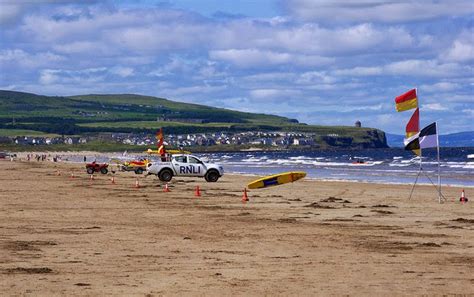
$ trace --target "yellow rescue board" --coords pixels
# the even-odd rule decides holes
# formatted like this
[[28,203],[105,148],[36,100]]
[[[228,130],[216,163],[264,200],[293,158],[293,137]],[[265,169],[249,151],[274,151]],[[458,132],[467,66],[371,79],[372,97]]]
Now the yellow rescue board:
[[264,177],[256,180],[248,184],[247,187],[250,189],[255,189],[262,188],[279,185],[296,181],[297,180],[304,178],[306,176],[306,172],[286,172],[282,173],[269,176]]
[[[190,154],[192,153],[188,151],[174,150],[166,150],[166,153],[173,154]],[[156,150],[149,149],[144,153],[160,155],[160,153]]]

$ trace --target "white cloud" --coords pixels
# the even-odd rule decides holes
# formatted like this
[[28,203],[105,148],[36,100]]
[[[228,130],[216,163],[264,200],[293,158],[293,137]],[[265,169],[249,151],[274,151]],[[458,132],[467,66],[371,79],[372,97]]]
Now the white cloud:
[[41,71],[39,80],[41,84],[48,85],[48,84],[52,84],[58,81],[59,79],[59,71],[46,69],[48,70],[45,70]]
[[[86,14],[80,14],[73,18],[58,18],[40,14],[34,14],[26,17],[20,31],[25,37],[33,39],[40,44],[52,44],[59,51],[70,53],[81,53],[109,54],[127,50],[139,53],[153,52],[163,50],[187,49],[199,43],[208,44],[214,27],[193,20],[190,14],[178,11],[153,9],[117,10],[96,9],[90,11]],[[50,13],[54,16],[54,11]]]
[[295,81],[295,83],[300,84],[306,85],[327,84],[333,84],[337,82],[337,81],[334,77],[329,75],[325,72],[321,71],[312,71],[308,72],[304,72],[298,75],[298,77]]
[[127,77],[133,76],[135,71],[134,70],[133,68],[127,67],[117,66],[110,69],[110,73],[117,75],[124,78]]
[[466,62],[474,60],[474,30],[470,30],[462,33],[453,43],[449,49],[444,53],[439,58],[449,61],[460,62]]
[[211,59],[227,61],[232,63],[240,67],[256,67],[264,65],[273,65],[284,64],[289,63],[291,59],[291,55],[287,53],[282,53],[267,51],[263,51],[256,49],[230,49],[226,50],[221,50],[211,51],[209,54]]
[[215,22],[206,19],[196,20],[195,15],[181,11],[150,9],[120,10],[90,9],[86,13],[60,12],[65,15],[78,14],[73,18],[55,18],[50,15],[34,14],[26,17],[19,31],[25,38],[32,39],[40,46],[50,47],[59,52],[73,54],[118,55],[128,52],[139,54],[156,53],[156,51],[192,50],[196,47],[209,50],[212,55],[233,55],[241,54],[258,55],[254,51],[266,53],[271,57],[265,59],[272,64],[288,63],[290,59],[297,65],[319,66],[334,62],[332,56],[350,52],[367,50],[376,51],[395,51],[399,49],[414,47],[431,40],[429,36],[425,36],[418,41],[412,34],[402,27],[377,27],[368,23],[326,29],[315,23],[300,24],[281,20],[274,22],[270,19],[261,21],[242,19],[224,22]]
[[53,44],[52,48],[56,51],[65,54],[81,54],[90,55],[92,52],[96,55],[100,54],[104,54],[109,55],[113,53],[117,53],[117,50],[109,46],[107,46],[103,43],[99,41],[71,41],[73,42],[62,44]]
[[474,100],[473,99],[472,88],[470,91],[468,88],[467,92],[466,92],[462,90],[456,92],[442,93],[436,94],[436,98],[440,98],[439,100],[447,101],[453,103],[459,103],[472,104]]
[[[382,66],[366,67],[357,67],[346,69],[333,70],[332,74],[338,76],[378,76],[397,75],[423,77],[453,77],[464,76],[465,74],[473,71],[472,67],[468,65],[461,65],[457,63],[444,63],[437,60],[403,60],[390,63]],[[447,87],[447,84],[441,84],[437,87]]]
[[471,119],[474,118],[474,109],[463,109],[462,112],[468,114],[469,117],[470,115]]
[[264,82],[285,81],[292,81],[298,75],[294,73],[282,72],[260,72],[260,73],[252,75],[248,75],[241,78],[248,82],[256,82],[260,83]]
[[288,51],[325,55],[337,55],[367,49],[373,51],[383,49],[390,51],[415,45],[414,39],[409,32],[404,29],[396,27],[379,28],[367,23],[356,25],[342,27],[328,28],[324,28],[317,24],[311,23],[306,24],[287,26],[275,27],[269,32],[266,33],[265,43],[259,42],[261,40],[254,40],[254,35],[245,34],[247,40],[253,44],[260,47],[268,47],[281,48]]
[[292,99],[296,99],[297,97],[301,96],[301,91],[297,90],[285,89],[255,89],[250,91],[250,96],[255,99],[260,100],[265,100],[284,99],[288,100]]
[[198,65],[198,61],[184,59],[178,56],[171,56],[169,62],[151,71],[148,75],[154,76],[161,77],[178,74],[184,74],[188,75],[194,71]]
[[456,0],[454,3],[450,1],[422,0],[416,1],[398,0],[400,1],[384,0],[360,0],[356,1],[348,0],[341,0],[337,1],[327,0],[289,0],[285,2],[287,10],[296,17],[301,18],[306,21],[310,20],[334,22],[365,22],[369,21],[384,22],[396,22],[417,21],[431,19],[438,17],[449,16],[458,16],[467,15],[474,12],[474,6],[470,0]]
[[[308,112],[312,112],[316,113],[320,112],[339,113],[346,113],[363,112],[367,112],[372,113],[375,111],[383,111],[384,105],[380,103],[379,104],[365,105],[360,104],[356,105],[340,104],[343,102],[326,102],[326,104],[318,104],[318,106],[309,107],[305,106],[300,106],[297,108],[292,108],[292,111],[297,111],[303,113]],[[311,103],[310,101],[307,103]]]
[[429,104],[422,104],[422,109],[424,109],[434,111],[445,111],[449,109],[445,106],[439,103],[431,103]]
[[230,49],[226,50],[215,50],[208,52],[211,59],[229,62],[239,67],[246,68],[254,68],[263,66],[292,64],[309,67],[316,66],[326,65],[334,61],[335,59],[312,55],[295,55],[290,53],[270,51],[255,49]]
[[444,81],[446,82],[440,82],[428,85],[426,84],[421,85],[419,88],[427,91],[428,92],[433,92],[431,93],[437,92],[452,91],[461,88],[461,87],[462,86],[457,83],[450,82]]
[[0,24],[3,25],[10,23],[17,19],[21,14],[23,11],[23,9],[21,5],[12,3],[6,3],[0,2]]
[[103,67],[99,67],[97,68],[92,68],[77,70],[50,69],[45,69],[40,71],[39,82],[43,85],[49,85],[58,83],[65,84],[77,84],[81,85],[88,84],[92,84],[101,82],[105,79],[107,68]]
[[207,30],[208,28],[204,26],[193,24],[159,24],[143,27],[141,26],[128,28],[120,30],[115,30],[106,38],[114,44],[119,45],[133,51],[144,52],[162,50],[168,50],[187,49],[198,43],[207,43],[209,38]]
[[52,65],[63,62],[67,59],[64,56],[58,55],[51,52],[47,52],[29,53],[21,49],[9,49],[0,51],[0,65],[3,65],[2,68],[7,66],[16,68],[21,67],[27,68],[29,69]]
[[351,76],[351,75],[358,76],[372,76],[379,75],[383,74],[383,68],[381,67],[354,67],[356,68],[348,69],[344,69],[332,71],[334,75],[338,75]]
[[[198,85],[191,86],[181,87],[177,87],[166,89],[159,90],[164,97],[177,100],[184,100],[188,102],[192,102],[194,100],[189,98],[191,97],[198,102],[201,103],[202,98],[214,93],[220,92],[226,90],[227,86],[224,85],[220,86]],[[195,96],[199,96],[198,98]],[[208,100],[208,98],[205,99]]]
[[385,66],[386,73],[398,75],[419,76],[446,77],[454,76],[458,76],[463,75],[463,71],[469,71],[470,67],[466,66],[462,66],[455,63],[441,63],[436,60],[405,60],[391,63]]
[[380,114],[375,116],[375,123],[370,124],[374,126],[383,125],[383,126],[398,125],[400,121],[400,120],[393,116],[394,115],[390,113],[386,113],[384,114]]

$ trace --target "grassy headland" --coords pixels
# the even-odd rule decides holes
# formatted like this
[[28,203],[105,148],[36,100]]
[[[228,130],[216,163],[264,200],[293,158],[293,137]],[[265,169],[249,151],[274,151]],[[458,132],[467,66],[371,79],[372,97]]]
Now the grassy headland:
[[[334,147],[386,147],[385,133],[377,129],[335,126],[305,125],[296,120],[273,115],[251,113],[171,101],[163,98],[130,94],[108,95],[85,95],[65,97],[36,95],[28,93],[9,91],[0,91],[0,137],[29,136],[41,136],[45,137],[95,135],[103,133],[154,134],[160,127],[164,128],[166,134],[219,133],[269,132],[287,132],[304,133],[313,139],[317,148]],[[95,143],[101,143],[98,147],[104,147],[103,142],[96,142],[84,146],[95,146]],[[249,147],[248,145],[230,146],[236,149]],[[121,145],[111,144],[118,149]]]

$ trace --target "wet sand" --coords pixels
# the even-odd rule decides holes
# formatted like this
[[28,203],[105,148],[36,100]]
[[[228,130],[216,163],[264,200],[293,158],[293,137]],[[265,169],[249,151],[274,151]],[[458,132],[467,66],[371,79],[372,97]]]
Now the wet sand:
[[[164,185],[155,176],[138,176],[140,187],[135,187],[137,175],[131,172],[117,172],[114,185],[110,175],[96,174],[92,181],[81,164],[0,161],[0,295],[50,296],[55,295],[122,296],[198,295],[212,296],[235,295],[285,295],[316,296],[329,295],[380,296],[474,294],[474,190],[467,189],[466,194],[471,201],[463,205],[459,204],[460,188],[443,188],[447,203],[438,204],[434,187],[417,186],[412,199],[408,199],[411,186],[316,181],[306,180],[271,188],[250,191],[248,203],[241,202],[243,187],[255,178],[228,174],[216,183],[206,183],[203,179],[175,178],[170,184],[170,192],[164,192]],[[197,184],[201,191],[201,197],[194,196]]]

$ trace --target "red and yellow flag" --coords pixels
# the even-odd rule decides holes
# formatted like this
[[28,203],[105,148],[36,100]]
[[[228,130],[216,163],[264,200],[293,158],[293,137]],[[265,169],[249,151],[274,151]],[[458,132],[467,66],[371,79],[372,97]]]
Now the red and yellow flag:
[[414,108],[418,108],[418,101],[417,96],[416,89],[413,89],[395,98],[396,106],[396,110],[399,112],[409,110]]
[[160,130],[156,133],[157,145],[158,149],[163,143],[163,132],[161,127]]
[[157,142],[158,152],[161,156],[164,156],[166,154],[165,145],[164,147],[163,131],[161,127],[160,129],[156,135]]

